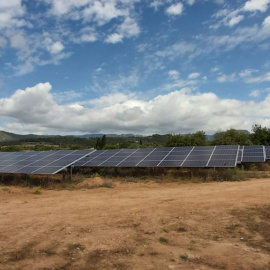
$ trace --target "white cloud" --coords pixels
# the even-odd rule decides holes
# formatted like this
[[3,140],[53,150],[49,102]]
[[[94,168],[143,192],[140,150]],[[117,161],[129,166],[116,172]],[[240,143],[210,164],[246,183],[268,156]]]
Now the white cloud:
[[219,67],[215,67],[211,69],[211,72],[218,72],[219,71]]
[[269,33],[270,29],[269,31],[270,25],[270,16],[269,16],[267,17],[266,17],[262,24],[262,28],[265,29],[267,29]]
[[270,72],[268,72],[260,76],[254,77],[250,77],[246,78],[246,82],[250,83],[254,83],[269,82],[270,80]]
[[25,11],[21,0],[2,0],[4,1],[0,1],[0,29],[9,28],[20,27],[26,25],[26,23],[24,19],[22,19],[22,17],[25,13]]
[[140,29],[136,21],[133,19],[129,17],[126,17],[124,21],[119,27],[119,33],[126,37],[129,37],[136,36],[140,33]]
[[235,73],[228,75],[223,74],[218,77],[218,82],[222,83],[225,82],[233,82],[235,79]]
[[[51,92],[52,88],[50,83],[40,83],[33,87],[26,88],[25,90],[17,90],[14,94],[7,98],[0,99],[0,116],[9,119],[7,126],[20,128],[21,127],[28,130],[34,128],[38,131],[47,132],[52,130],[60,132],[76,133],[81,132],[113,132],[117,133],[126,132],[131,132],[144,134],[159,133],[186,133],[201,130],[208,132],[213,132],[219,129],[224,130],[229,128],[246,129],[250,129],[254,123],[270,126],[270,94],[263,101],[257,102],[240,101],[232,99],[221,99],[213,93],[195,93],[185,90],[175,91],[167,94],[161,95],[147,101],[128,95],[119,92],[82,103],[75,102],[63,105],[58,104]],[[91,108],[84,105],[92,105]]]
[[197,79],[200,75],[200,73],[196,73],[198,72],[189,74],[188,78],[191,79]]
[[243,15],[239,15],[235,17],[233,17],[228,21],[228,25],[231,27],[235,26],[236,25],[241,22],[244,18],[244,17]]
[[179,42],[164,49],[156,52],[156,55],[160,57],[168,57],[172,59],[174,59],[178,56],[191,55],[195,52],[196,48],[197,48],[195,44],[186,42],[182,41],[184,42]]
[[268,8],[268,6],[270,2],[270,0],[249,0],[251,1],[247,1],[244,6],[244,10],[247,11],[257,11],[266,12]]
[[21,33],[17,33],[13,35],[10,38],[10,45],[12,48],[19,49],[23,49],[27,47],[27,43],[23,34]]
[[5,48],[6,47],[8,43],[6,38],[2,37],[0,37],[0,48]]
[[82,28],[76,36],[72,39],[74,43],[89,42],[93,42],[97,40],[98,38],[98,34],[97,34],[95,29],[92,27],[87,26],[87,27]]
[[186,0],[186,1],[188,5],[193,5],[194,4],[196,0]]
[[114,33],[110,35],[106,38],[105,42],[107,43],[111,43],[113,44],[117,43],[122,42],[123,38],[123,37],[122,35],[117,33]]
[[52,54],[57,54],[61,52],[64,48],[64,46],[61,42],[57,41],[57,42],[52,43],[50,51]]
[[255,98],[259,96],[260,95],[260,91],[258,90],[254,90],[250,92],[249,96],[251,97],[255,97]]
[[113,1],[109,0],[111,1],[91,1],[92,3],[84,9],[83,14],[84,20],[87,21],[95,21],[100,25],[101,25],[105,24],[113,19],[118,17],[121,16],[128,15],[128,14],[127,10],[123,9],[118,9],[117,6],[118,2],[124,2],[122,1]]
[[179,72],[176,70],[170,70],[168,73],[171,78],[175,80],[179,78]]
[[240,77],[243,78],[251,77],[252,74],[258,72],[258,70],[252,69],[245,69],[247,70],[242,70],[239,74]]
[[174,4],[170,6],[166,9],[166,13],[169,15],[180,15],[183,11],[183,4],[180,2],[176,4]]

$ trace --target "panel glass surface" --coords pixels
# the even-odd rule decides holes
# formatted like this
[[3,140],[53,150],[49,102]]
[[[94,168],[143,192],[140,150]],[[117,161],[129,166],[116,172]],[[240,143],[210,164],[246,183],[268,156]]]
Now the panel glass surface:
[[[34,152],[14,152],[7,154],[0,153],[5,159],[0,160],[0,164],[1,168],[0,172],[7,173],[25,173],[29,174],[34,172],[33,171],[39,170],[39,173],[43,173],[44,169],[42,168],[50,167],[45,172],[49,174],[55,173],[60,170],[73,164],[78,160],[83,158],[92,152],[89,150],[62,150],[60,151]],[[55,170],[53,173],[53,168]],[[54,166],[50,165],[53,164]]]

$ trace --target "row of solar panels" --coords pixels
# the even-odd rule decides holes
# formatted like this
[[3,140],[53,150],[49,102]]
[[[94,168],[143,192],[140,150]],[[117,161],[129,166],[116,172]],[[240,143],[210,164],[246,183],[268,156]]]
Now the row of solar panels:
[[75,163],[76,166],[91,167],[235,167],[237,163],[252,162],[265,162],[266,158],[265,150],[265,146],[247,146],[225,145],[223,146],[207,146],[185,147],[156,148],[136,149],[104,150],[95,151],[86,158],[81,159],[79,162]]
[[238,164],[248,162],[264,162],[270,158],[270,147],[258,146],[249,146],[226,145],[222,146],[206,146],[184,147],[154,148],[125,149],[111,150],[69,150],[30,152],[0,152],[0,173],[14,173],[37,174],[54,174],[63,170],[72,165],[76,167],[234,167]]

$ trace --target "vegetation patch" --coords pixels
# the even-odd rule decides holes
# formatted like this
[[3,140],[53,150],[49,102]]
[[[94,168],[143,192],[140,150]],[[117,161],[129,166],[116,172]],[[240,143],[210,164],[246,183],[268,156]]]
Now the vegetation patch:
[[165,244],[169,243],[169,240],[167,238],[161,237],[160,236],[159,240],[161,243],[165,243]]
[[42,193],[41,190],[41,186],[37,186],[39,187],[36,187],[33,193],[33,194],[40,195]]
[[241,239],[251,246],[265,250],[268,252],[270,252],[270,205],[265,205],[261,206],[255,206],[251,208],[243,210],[241,209],[236,209],[231,212],[239,221],[239,223],[232,225],[227,229],[234,230],[239,229],[239,233],[241,233]]

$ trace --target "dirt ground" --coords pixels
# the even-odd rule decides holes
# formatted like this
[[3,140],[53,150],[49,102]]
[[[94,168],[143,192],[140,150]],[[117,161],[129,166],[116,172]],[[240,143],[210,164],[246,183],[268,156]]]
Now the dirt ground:
[[8,186],[0,186],[0,270],[18,269],[27,270],[36,269],[40,270],[101,269],[150,269],[270,269],[270,179],[254,179],[249,181],[237,182],[205,183],[197,184],[193,183],[183,184],[172,183],[160,184],[151,182],[145,183],[117,183],[114,188],[90,188],[81,187],[75,190],[42,190],[39,195],[33,193],[34,189]]

